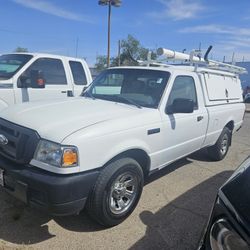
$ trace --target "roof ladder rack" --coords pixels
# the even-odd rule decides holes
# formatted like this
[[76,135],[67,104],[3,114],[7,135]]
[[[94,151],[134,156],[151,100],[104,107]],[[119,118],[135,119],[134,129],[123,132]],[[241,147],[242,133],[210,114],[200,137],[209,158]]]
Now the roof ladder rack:
[[[221,70],[237,74],[243,74],[248,72],[245,68],[217,61],[211,60],[208,59],[208,55],[212,48],[212,46],[209,46],[209,47],[205,54],[204,58],[201,57],[201,52],[196,50],[193,50],[190,54],[187,54],[167,49],[163,48],[158,48],[157,51],[157,55],[159,56],[163,56],[168,60],[180,61],[192,64],[195,64],[197,68],[199,64],[207,67],[213,69]],[[161,63],[158,64],[162,65]],[[147,62],[150,63],[150,61]],[[168,66],[170,65],[165,65]]]

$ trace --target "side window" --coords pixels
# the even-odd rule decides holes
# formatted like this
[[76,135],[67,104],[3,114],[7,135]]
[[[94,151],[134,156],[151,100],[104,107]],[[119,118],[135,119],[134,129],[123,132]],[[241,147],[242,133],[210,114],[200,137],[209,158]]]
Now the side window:
[[45,58],[41,58],[37,60],[27,69],[26,73],[29,74],[30,71],[33,70],[40,70],[43,72],[45,80],[47,85],[67,85],[67,81],[65,72],[64,67],[62,61],[58,59]]
[[178,98],[182,98],[194,100],[193,101],[197,110],[198,106],[197,97],[195,83],[193,78],[189,76],[177,76],[173,84],[173,86],[170,94],[168,100],[167,106],[168,106],[172,105],[174,100]]
[[87,80],[85,72],[83,67],[81,63],[79,62],[73,61],[71,61],[69,62],[70,66],[72,72],[75,85],[87,85]]

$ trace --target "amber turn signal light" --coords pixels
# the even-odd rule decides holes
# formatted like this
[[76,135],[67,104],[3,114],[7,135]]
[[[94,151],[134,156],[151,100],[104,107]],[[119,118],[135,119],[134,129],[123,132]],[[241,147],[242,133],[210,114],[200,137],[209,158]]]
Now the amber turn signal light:
[[77,165],[78,159],[76,150],[72,149],[65,149],[63,153],[63,161],[62,163],[63,167],[72,166]]

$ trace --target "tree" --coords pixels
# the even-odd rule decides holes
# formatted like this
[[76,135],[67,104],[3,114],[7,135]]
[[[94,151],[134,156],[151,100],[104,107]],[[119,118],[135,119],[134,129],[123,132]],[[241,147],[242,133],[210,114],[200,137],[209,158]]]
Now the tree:
[[[121,42],[121,57],[120,55],[122,65],[137,65],[139,64],[135,61],[138,60],[143,60],[143,61],[147,60],[148,52],[149,54],[149,49],[143,47],[137,39],[131,35],[128,35],[127,39],[123,39]],[[156,54],[153,52],[151,56],[151,59],[156,59]]]
[[107,57],[102,55],[98,55],[100,56],[97,56],[96,60],[95,67],[98,71],[100,71],[104,70],[107,66]]
[[16,52],[28,52],[28,49],[27,48],[19,47],[19,46],[13,51]]
[[[129,36],[127,38],[122,40],[121,43],[121,50],[120,59],[121,65],[128,65],[126,66],[133,65],[138,65],[138,62],[135,60],[147,60],[149,49],[144,48],[140,43],[141,42],[131,35],[127,35]],[[102,70],[106,68],[107,59],[106,56],[98,56],[96,60],[96,64],[95,65],[98,70]],[[116,66],[118,66],[118,57],[112,57],[110,60],[110,65],[111,67]],[[151,56],[152,60],[156,59],[156,53],[153,52]]]
[[[101,71],[105,69],[106,67],[107,69],[107,57],[103,55],[99,55],[99,57],[98,55],[96,59],[95,68],[98,70],[96,71]],[[111,67],[118,66],[118,57],[111,57],[110,60],[110,65]]]

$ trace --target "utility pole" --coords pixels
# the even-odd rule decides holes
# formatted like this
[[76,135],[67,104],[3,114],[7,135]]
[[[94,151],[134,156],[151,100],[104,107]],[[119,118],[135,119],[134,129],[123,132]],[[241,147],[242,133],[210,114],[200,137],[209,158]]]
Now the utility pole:
[[108,4],[108,40],[107,55],[107,67],[111,66],[110,65],[110,37],[111,23],[110,24],[111,18],[111,1],[109,1]]
[[78,44],[79,40],[77,36],[76,43],[76,50],[75,57],[79,56],[78,55]]
[[107,55],[107,67],[111,66],[110,65],[110,42],[111,26],[111,8],[112,6],[116,7],[120,7],[121,3],[121,0],[99,0],[98,3],[99,5],[104,6],[108,6],[108,38]]
[[234,60],[235,56],[235,52],[233,52],[232,57],[232,65],[235,65],[235,61]]
[[121,42],[119,39],[118,44],[118,66],[120,66],[121,62],[120,58],[121,46]]

